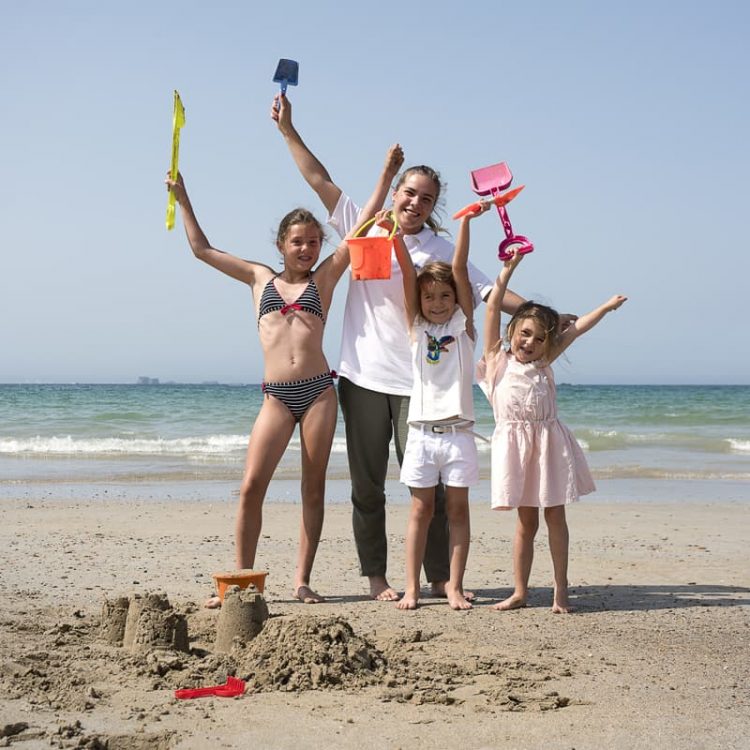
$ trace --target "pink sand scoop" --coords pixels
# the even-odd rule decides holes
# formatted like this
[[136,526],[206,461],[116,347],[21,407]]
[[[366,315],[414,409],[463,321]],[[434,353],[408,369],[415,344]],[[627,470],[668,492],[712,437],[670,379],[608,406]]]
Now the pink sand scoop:
[[505,205],[520,192],[520,188],[505,194],[506,197],[512,195],[508,200],[503,200],[502,191],[510,186],[513,178],[511,171],[505,162],[492,165],[474,170],[470,173],[471,177],[472,191],[483,197],[492,195],[500,217],[506,237],[498,246],[498,257],[503,261],[511,258],[507,251],[512,248],[519,254],[525,254],[533,251],[534,247],[528,238],[514,233]]

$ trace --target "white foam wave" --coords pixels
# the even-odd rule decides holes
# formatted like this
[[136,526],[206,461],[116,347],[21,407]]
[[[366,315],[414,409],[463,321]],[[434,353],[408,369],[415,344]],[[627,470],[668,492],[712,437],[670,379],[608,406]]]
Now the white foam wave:
[[[0,438],[0,455],[72,455],[82,457],[100,455],[166,455],[200,457],[210,458],[236,454],[247,449],[248,435],[217,434],[219,435],[195,436],[174,439],[125,437],[97,438],[77,438],[69,435],[65,436],[18,438]],[[346,440],[342,437],[335,437],[332,446],[332,454],[346,454]],[[302,450],[299,438],[296,433],[289,442],[287,450],[294,453]]]
[[660,443],[669,439],[670,436],[664,433],[634,433],[622,432],[615,430],[599,430],[593,429],[588,431],[592,437],[619,442],[623,444],[630,443]]
[[750,453],[750,440],[727,439],[726,441],[729,445],[732,452],[743,453]]
[[247,435],[215,435],[188,437],[175,439],[153,438],[75,438],[69,435],[63,436],[0,439],[0,454],[15,455],[31,454],[78,455],[219,455],[246,449],[247,445]]

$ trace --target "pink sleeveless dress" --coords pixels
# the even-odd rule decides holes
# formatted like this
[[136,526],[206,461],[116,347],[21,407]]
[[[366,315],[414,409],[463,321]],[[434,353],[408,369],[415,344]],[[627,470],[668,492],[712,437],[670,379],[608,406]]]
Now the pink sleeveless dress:
[[492,439],[491,478],[491,504],[493,509],[508,509],[520,507],[549,507],[572,503],[595,488],[583,451],[573,435],[558,419],[554,378],[551,367],[542,362],[521,364],[510,354],[501,349],[489,360],[481,359],[477,365],[477,380],[492,406],[496,425]]

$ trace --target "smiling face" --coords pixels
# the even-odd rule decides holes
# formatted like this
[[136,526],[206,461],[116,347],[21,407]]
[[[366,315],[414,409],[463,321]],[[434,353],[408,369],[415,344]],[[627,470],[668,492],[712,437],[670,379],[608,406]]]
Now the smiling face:
[[448,322],[455,311],[457,300],[457,291],[451,265],[442,261],[430,261],[417,274],[417,288],[421,316],[430,323],[441,324]]
[[510,341],[511,352],[517,361],[523,363],[529,363],[541,359],[545,356],[547,348],[546,343],[547,335],[539,321],[533,318],[521,318],[516,321],[511,334]]
[[322,237],[320,228],[317,224],[309,223],[297,223],[289,226],[284,236],[283,241],[278,244],[278,248],[283,257],[285,268],[295,272],[309,272],[318,261],[322,244]]
[[560,318],[558,313],[550,307],[530,300],[522,304],[516,311],[507,326],[506,339],[510,346],[510,351],[518,362],[527,363],[539,360],[549,360],[558,339]]
[[451,285],[445,282],[437,281],[428,281],[420,285],[420,309],[422,317],[430,323],[443,324],[449,321],[455,310],[456,304],[456,294]]
[[393,194],[393,211],[400,227],[404,234],[415,234],[419,232],[434,210],[439,194],[440,188],[433,178],[419,172],[407,172],[407,173]]

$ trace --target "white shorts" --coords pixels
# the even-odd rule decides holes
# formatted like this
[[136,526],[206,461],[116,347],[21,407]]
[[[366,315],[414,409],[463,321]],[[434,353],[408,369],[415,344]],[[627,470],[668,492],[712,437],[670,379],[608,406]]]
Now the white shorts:
[[466,429],[440,433],[433,432],[431,426],[417,427],[410,425],[400,476],[400,481],[410,487],[419,488],[431,488],[442,482],[445,486],[462,487],[471,487],[479,482],[478,455],[474,434]]

